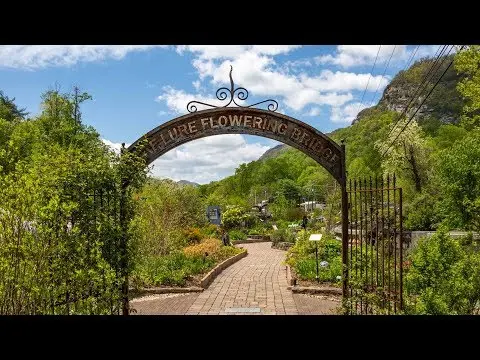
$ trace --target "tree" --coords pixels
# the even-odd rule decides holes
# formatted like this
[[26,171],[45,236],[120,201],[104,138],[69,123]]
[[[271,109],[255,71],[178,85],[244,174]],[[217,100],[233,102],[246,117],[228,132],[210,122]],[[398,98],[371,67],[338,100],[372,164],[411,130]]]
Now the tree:
[[80,93],[79,87],[75,86],[74,85],[74,89],[73,94],[68,95],[73,103],[73,116],[75,120],[77,123],[81,123],[81,115],[80,106],[84,101],[93,99],[91,95],[86,92]]
[[450,227],[460,227],[473,230],[480,231],[480,129],[475,129],[462,139],[458,141],[449,149],[443,150],[440,156],[438,167],[439,176],[442,189],[444,210],[448,223]]
[[28,114],[25,108],[18,108],[14,102],[16,98],[8,98],[0,89],[0,119],[4,119],[11,122],[17,119],[24,119]]
[[384,169],[387,173],[396,173],[397,175],[413,182],[416,193],[421,191],[428,178],[429,160],[429,150],[421,129],[415,120],[412,120],[405,128],[405,123],[398,123],[394,129],[386,139],[377,142],[376,146],[383,155],[388,150],[382,165]]
[[462,94],[466,101],[463,110],[463,114],[461,120],[462,124],[468,129],[472,129],[472,128],[480,125],[480,45],[472,45],[465,50],[457,54],[454,61],[456,70],[463,74],[464,78],[458,83],[457,87],[458,91]]

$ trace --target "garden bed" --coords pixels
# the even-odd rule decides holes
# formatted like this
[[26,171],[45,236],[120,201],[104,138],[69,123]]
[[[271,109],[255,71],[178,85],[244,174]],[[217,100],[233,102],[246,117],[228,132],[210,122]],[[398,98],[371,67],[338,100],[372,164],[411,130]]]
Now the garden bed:
[[185,248],[182,252],[176,252],[167,256],[146,259],[136,268],[131,278],[132,290],[132,294],[138,295],[147,293],[156,294],[186,292],[200,292],[209,285],[214,278],[225,268],[247,255],[246,249],[231,246],[225,247],[220,245],[218,240],[212,238],[212,240]]
[[295,293],[314,294],[320,294],[336,296],[342,296],[342,288],[337,283],[321,281],[320,283],[315,280],[310,280],[300,279],[293,268],[287,265],[287,280],[291,290]]

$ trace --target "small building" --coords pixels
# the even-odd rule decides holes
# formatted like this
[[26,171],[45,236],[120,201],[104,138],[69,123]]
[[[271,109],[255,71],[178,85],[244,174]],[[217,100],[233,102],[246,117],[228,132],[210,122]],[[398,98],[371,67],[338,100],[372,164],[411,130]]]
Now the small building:
[[326,208],[326,204],[318,202],[319,201],[307,201],[300,204],[298,205],[301,207],[307,212],[308,211],[313,211],[314,209],[318,209],[323,210]]

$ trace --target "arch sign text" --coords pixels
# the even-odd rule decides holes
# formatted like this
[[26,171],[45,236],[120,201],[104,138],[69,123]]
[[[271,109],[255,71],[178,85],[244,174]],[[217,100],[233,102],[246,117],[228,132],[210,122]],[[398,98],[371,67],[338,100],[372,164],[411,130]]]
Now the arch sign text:
[[[270,138],[289,145],[302,151],[318,162],[341,183],[342,177],[342,148],[322,133],[307,124],[282,114],[260,109],[250,108],[225,107],[209,110],[199,111],[176,118],[152,130],[139,140],[146,138],[148,142],[146,149],[146,156],[148,165],[163,154],[176,147],[187,142],[204,137],[222,134],[233,134],[237,133],[255,135]],[[137,142],[128,147],[131,152],[135,149]]]

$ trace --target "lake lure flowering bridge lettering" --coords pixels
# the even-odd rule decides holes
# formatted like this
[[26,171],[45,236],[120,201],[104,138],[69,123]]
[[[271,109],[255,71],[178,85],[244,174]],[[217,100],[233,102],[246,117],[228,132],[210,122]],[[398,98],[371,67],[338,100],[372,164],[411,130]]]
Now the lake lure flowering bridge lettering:
[[227,107],[201,111],[182,116],[159,126],[148,133],[128,149],[133,150],[138,142],[146,138],[148,143],[145,149],[148,164],[152,162],[161,155],[178,146],[187,142],[204,137],[222,134],[233,134],[237,133],[255,135],[270,138],[287,144],[302,151],[313,158],[323,166],[338,180],[341,176],[341,168],[342,150],[339,146],[317,130],[306,124],[282,114],[278,114],[268,110],[249,108],[241,108]]

